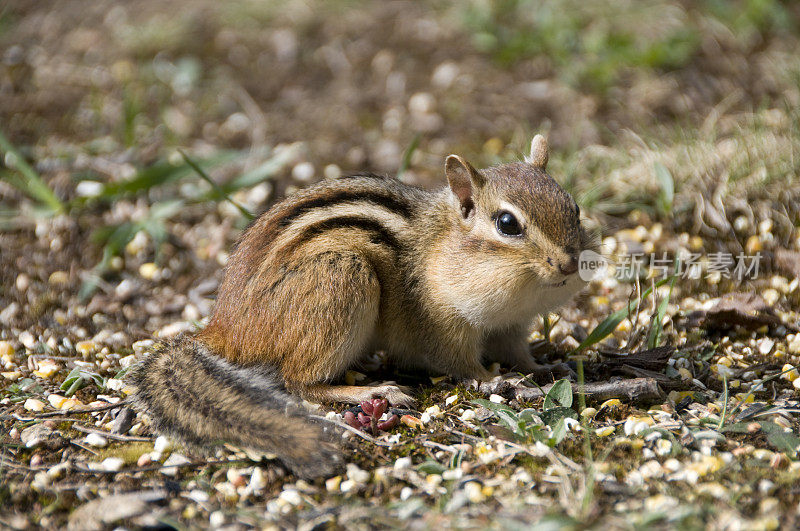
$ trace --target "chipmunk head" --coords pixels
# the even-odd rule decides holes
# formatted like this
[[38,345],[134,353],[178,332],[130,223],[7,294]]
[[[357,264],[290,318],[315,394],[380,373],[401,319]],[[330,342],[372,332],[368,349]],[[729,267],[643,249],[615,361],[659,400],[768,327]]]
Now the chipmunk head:
[[548,148],[544,136],[536,135],[531,143],[530,154],[523,162],[516,162],[479,170],[457,155],[447,157],[445,171],[452,195],[451,200],[458,220],[453,242],[462,261],[470,264],[470,269],[484,274],[471,276],[472,282],[462,290],[461,296],[468,297],[464,292],[468,288],[476,299],[473,306],[481,304],[492,306],[500,313],[526,311],[522,306],[534,304],[537,298],[550,307],[561,304],[584,284],[578,276],[579,253],[595,246],[581,224],[579,208],[574,199],[547,174]]

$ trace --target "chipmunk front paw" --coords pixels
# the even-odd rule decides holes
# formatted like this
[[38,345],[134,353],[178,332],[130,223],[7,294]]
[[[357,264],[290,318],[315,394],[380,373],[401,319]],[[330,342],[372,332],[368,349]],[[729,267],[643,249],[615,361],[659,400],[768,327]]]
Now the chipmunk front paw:
[[573,368],[567,363],[556,363],[558,364],[544,365],[539,365],[527,375],[530,379],[538,383],[546,384],[558,379],[566,378],[572,381],[577,381],[577,375]]
[[523,384],[525,377],[515,373],[506,373],[508,374],[493,377],[487,380],[469,379],[462,380],[462,383],[467,387],[478,391],[483,394],[488,395],[494,394],[503,395],[507,393],[511,390]]

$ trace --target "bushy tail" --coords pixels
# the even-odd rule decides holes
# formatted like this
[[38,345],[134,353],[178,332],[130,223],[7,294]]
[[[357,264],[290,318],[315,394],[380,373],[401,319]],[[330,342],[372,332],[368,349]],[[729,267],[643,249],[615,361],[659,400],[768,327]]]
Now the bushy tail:
[[251,450],[273,453],[299,477],[311,478],[331,475],[341,468],[342,458],[338,449],[325,435],[319,425],[311,420],[281,389],[279,377],[271,371],[257,367],[238,367],[215,355],[202,343],[190,337],[183,336],[158,342],[148,357],[133,372],[129,379],[135,387],[134,404],[150,416],[158,432],[169,434],[189,446],[204,447],[224,441]]

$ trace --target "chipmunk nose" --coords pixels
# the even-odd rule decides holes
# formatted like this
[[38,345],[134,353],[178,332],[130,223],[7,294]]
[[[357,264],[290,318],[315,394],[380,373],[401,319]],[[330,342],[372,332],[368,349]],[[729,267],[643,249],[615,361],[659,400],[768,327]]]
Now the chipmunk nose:
[[560,264],[559,267],[560,272],[564,275],[572,275],[578,271],[578,260],[576,256],[572,256],[566,264]]

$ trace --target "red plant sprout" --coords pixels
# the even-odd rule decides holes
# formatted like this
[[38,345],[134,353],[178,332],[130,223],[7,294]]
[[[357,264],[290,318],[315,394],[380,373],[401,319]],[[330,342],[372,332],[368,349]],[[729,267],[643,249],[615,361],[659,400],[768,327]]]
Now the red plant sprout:
[[381,431],[389,431],[399,424],[399,417],[395,414],[391,415],[388,419],[381,421],[381,418],[388,408],[388,400],[376,398],[371,400],[365,401],[360,404],[361,410],[357,415],[351,411],[344,412],[344,421],[352,427],[369,432],[373,435],[377,435]]

